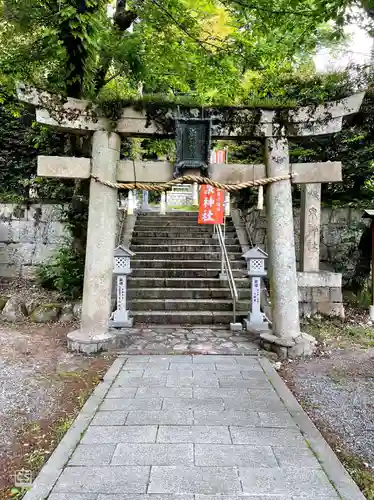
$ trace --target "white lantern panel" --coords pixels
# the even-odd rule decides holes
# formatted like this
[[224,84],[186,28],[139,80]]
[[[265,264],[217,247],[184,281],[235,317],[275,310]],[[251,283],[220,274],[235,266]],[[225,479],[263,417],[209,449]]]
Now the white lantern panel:
[[124,270],[122,271],[130,270],[130,258],[126,256],[122,256],[120,257],[115,257],[115,268],[118,270]]
[[253,271],[263,271],[264,269],[264,259],[251,259],[250,262],[250,270]]

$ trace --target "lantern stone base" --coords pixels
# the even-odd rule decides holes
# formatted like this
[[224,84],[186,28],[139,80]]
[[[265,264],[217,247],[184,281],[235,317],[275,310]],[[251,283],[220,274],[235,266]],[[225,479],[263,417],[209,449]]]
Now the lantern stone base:
[[77,352],[87,354],[93,354],[98,353],[102,351],[107,351],[114,347],[116,343],[116,334],[111,332],[95,335],[89,335],[85,333],[80,330],[76,330],[67,334],[67,342],[68,350],[73,352]]
[[304,357],[312,356],[316,352],[317,346],[317,342],[314,337],[306,333],[301,333],[297,336],[292,338],[290,337],[279,337],[267,332],[262,332],[260,335],[260,344],[265,350],[269,351],[276,352],[281,359]]
[[127,310],[116,310],[113,314],[113,319],[109,321],[109,326],[112,328],[131,328],[133,327],[134,319],[129,317],[129,311]]
[[261,314],[261,318],[256,318],[256,321],[253,321],[253,319],[251,313],[249,313],[248,318],[243,319],[244,328],[248,331],[246,332],[257,332],[257,333],[270,331],[269,326],[269,324],[266,319],[264,314],[262,312]]
[[109,324],[110,328],[116,328],[114,329],[121,328],[132,328],[134,323],[134,319],[132,318],[130,318],[126,321],[117,321],[113,320],[109,321]]
[[237,323],[230,323],[230,331],[233,332],[242,332],[243,330],[243,325],[241,323],[235,322]]

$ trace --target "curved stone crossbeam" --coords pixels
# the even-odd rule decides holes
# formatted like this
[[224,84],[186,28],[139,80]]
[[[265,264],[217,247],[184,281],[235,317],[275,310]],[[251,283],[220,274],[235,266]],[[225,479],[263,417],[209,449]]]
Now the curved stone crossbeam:
[[[204,108],[204,116],[212,118],[212,138],[217,139],[230,139],[254,137],[261,138],[282,136],[287,137],[321,135],[340,132],[344,116],[358,112],[364,97],[364,92],[360,92],[344,99],[315,106],[302,107],[295,109],[279,109],[275,110],[240,108]],[[83,134],[101,130],[110,130],[125,136],[149,137],[153,135],[160,136],[173,136],[173,130],[174,110],[165,108],[162,119],[153,118],[144,111],[138,111],[129,106],[124,109],[120,118],[114,123],[109,119],[105,117],[98,106],[89,101],[67,98],[63,98],[20,84],[17,88],[17,95],[20,100],[36,107],[36,117],[38,122],[61,129]],[[199,117],[201,113],[201,109],[183,109],[184,116]]]

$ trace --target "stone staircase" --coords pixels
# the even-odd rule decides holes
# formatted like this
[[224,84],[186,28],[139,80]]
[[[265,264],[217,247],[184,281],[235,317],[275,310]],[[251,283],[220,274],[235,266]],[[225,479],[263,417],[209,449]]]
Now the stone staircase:
[[[146,212],[138,215],[132,238],[131,250],[136,253],[132,263],[133,271],[128,281],[128,293],[129,309],[136,323],[155,324],[185,324],[196,325],[229,324],[232,320],[232,304],[229,286],[219,279],[221,265],[219,243],[213,236],[213,226],[197,225],[197,212],[170,212],[163,216],[158,213]],[[226,245],[239,294],[238,319],[248,315],[250,294],[249,281],[246,277],[246,266],[233,224],[229,219],[226,226]]]

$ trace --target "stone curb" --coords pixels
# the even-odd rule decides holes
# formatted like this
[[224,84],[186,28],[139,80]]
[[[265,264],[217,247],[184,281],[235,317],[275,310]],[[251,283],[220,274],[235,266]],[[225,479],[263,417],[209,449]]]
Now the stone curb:
[[46,500],[51,492],[60,475],[94,416],[126,360],[126,356],[120,356],[114,362],[104,377],[103,381],[95,389],[79,413],[74,422],[62,439],[53,453],[38,475],[33,484],[32,489],[27,492],[22,500]]
[[274,368],[269,360],[265,358],[260,358],[259,362],[270,382],[276,391],[299,428],[329,479],[343,500],[365,500],[365,497],[339,460],[331,448],[286,385]]

